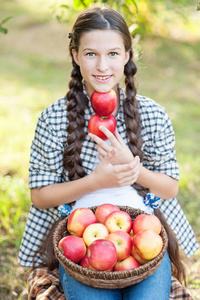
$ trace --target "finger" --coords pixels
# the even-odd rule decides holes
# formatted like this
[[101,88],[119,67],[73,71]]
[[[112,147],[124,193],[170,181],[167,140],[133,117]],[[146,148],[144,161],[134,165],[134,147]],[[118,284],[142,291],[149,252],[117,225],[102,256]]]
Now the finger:
[[138,177],[138,175],[136,174],[128,176],[123,176],[122,178],[118,178],[118,186],[122,186],[131,185],[135,183]]
[[101,162],[105,156],[103,156],[99,154],[98,157],[98,158]]
[[111,151],[113,147],[112,147],[109,145],[107,143],[97,136],[93,134],[89,133],[88,136],[98,145],[107,152]]
[[116,128],[115,135],[115,136],[120,144],[123,146],[125,146],[124,140],[123,140],[121,136],[117,130]]
[[99,128],[107,137],[110,141],[113,147],[115,148],[119,148],[120,144],[116,138],[107,128],[103,126],[99,126]]
[[96,147],[99,154],[103,155],[104,157],[108,152],[112,151],[113,147],[112,146],[108,148],[110,149],[106,149],[106,150],[101,147],[102,146],[97,145],[97,147]]
[[110,163],[112,159],[116,154],[116,149],[114,148],[109,152],[107,153],[105,157],[104,157],[102,161],[105,163]]
[[114,172],[116,173],[120,173],[129,171],[133,171],[133,170],[135,167],[135,163],[133,160],[133,162],[126,164],[114,165]]

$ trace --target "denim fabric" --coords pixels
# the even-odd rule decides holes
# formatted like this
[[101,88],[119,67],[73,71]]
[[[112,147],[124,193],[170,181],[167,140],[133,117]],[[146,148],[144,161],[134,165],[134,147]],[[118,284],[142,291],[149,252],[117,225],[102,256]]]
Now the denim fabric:
[[83,284],[76,280],[66,273],[62,265],[59,265],[59,273],[62,286],[67,300],[117,300],[167,300],[169,299],[171,284],[171,264],[167,253],[166,253],[158,269],[151,275],[144,280],[139,283],[129,287],[121,289],[111,289],[113,290],[105,289],[94,288]]

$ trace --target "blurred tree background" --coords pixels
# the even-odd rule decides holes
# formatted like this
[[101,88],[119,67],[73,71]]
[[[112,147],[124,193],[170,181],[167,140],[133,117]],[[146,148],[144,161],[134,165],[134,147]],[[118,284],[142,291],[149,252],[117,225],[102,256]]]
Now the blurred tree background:
[[[64,95],[67,90],[71,67],[68,51],[68,34],[78,13],[87,7],[95,5],[106,5],[116,9],[125,17],[133,37],[135,52],[135,58],[138,68],[137,79],[139,93],[151,97],[164,106],[172,121],[176,136],[176,146],[177,156],[180,166],[180,191],[178,197],[179,201],[193,228],[199,242],[200,226],[200,208],[199,204],[200,184],[200,158],[199,154],[200,134],[200,86],[199,82],[200,74],[200,21],[199,2],[194,0],[123,0],[103,0],[99,1],[83,0],[66,1],[62,0],[43,1],[39,0],[30,1],[24,0],[1,0],[0,5],[0,118],[1,129],[0,140],[1,145],[0,152],[1,157],[0,170],[0,263],[1,267],[0,292],[0,299],[27,299],[27,294],[23,268],[17,264],[17,254],[28,214],[30,205],[30,200],[28,186],[28,172],[30,147],[37,119],[43,109]],[[199,300],[200,288],[200,268],[199,251],[187,261],[188,275],[188,284],[194,298]]]

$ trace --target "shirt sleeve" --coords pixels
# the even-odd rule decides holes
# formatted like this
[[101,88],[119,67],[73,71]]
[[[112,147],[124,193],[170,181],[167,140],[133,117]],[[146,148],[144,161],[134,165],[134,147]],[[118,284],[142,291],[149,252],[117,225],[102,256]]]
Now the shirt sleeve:
[[63,156],[64,146],[59,140],[54,129],[52,124],[48,120],[48,118],[44,118],[42,114],[38,120],[33,141],[32,140],[31,150],[29,172],[29,187],[30,189],[34,188],[38,188],[52,184],[62,182],[63,166]]
[[150,116],[146,122],[148,122],[145,127],[146,134],[144,138],[144,142],[143,146],[144,156],[143,166],[153,171],[163,173],[175,179],[179,180],[179,166],[175,154],[175,137],[173,127],[171,121],[163,108],[160,108],[160,110]]

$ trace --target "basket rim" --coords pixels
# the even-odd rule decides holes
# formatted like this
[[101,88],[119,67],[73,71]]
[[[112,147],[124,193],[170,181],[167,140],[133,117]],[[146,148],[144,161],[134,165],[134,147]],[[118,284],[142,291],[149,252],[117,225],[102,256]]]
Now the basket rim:
[[[163,240],[163,246],[161,251],[156,257],[145,264],[138,267],[134,269],[125,271],[105,271],[91,270],[81,266],[77,264],[66,258],[60,249],[59,250],[58,244],[60,240],[60,236],[61,232],[67,232],[66,226],[69,216],[65,218],[58,224],[53,233],[53,245],[55,254],[58,260],[63,266],[65,268],[72,274],[76,272],[84,276],[106,280],[114,280],[119,278],[124,279],[131,277],[137,276],[143,273],[147,273],[147,277],[149,272],[154,268],[161,263],[162,259],[164,256],[168,246],[168,239],[167,234],[162,224],[161,227],[161,236]],[[139,209],[135,209],[131,207],[127,206],[117,206],[121,209],[125,211],[128,209],[132,211],[137,215],[141,214],[149,214]],[[89,209],[94,210],[98,207],[93,205],[93,207],[89,207]],[[65,230],[63,230],[64,228],[65,226]]]

